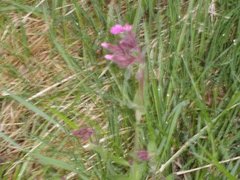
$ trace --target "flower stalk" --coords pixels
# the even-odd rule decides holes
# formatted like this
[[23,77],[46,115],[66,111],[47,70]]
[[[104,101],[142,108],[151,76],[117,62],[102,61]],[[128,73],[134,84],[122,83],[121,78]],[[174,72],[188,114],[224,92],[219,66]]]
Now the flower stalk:
[[[135,34],[132,30],[132,26],[128,24],[122,25],[117,24],[111,28],[110,32],[114,35],[119,35],[120,39],[117,44],[113,44],[104,42],[100,45],[111,53],[104,55],[105,59],[113,62],[121,68],[128,68],[135,63],[138,67],[135,77],[138,83],[138,88],[136,92],[134,100],[135,108],[135,120],[136,118],[135,130],[134,151],[139,153],[136,154],[140,160],[147,161],[149,158],[148,152],[146,150],[142,150],[142,146],[140,142],[140,137],[141,130],[140,125],[143,120],[144,108],[144,97],[145,73],[144,75],[145,67],[144,56],[137,42]],[[136,171],[139,171],[139,168],[135,169],[137,164],[135,162],[131,170],[133,178],[135,177]]]

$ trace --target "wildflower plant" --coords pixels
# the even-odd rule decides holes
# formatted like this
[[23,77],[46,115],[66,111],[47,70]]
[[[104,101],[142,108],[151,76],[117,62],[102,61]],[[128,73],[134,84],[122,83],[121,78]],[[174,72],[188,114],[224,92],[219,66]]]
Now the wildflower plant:
[[[134,150],[137,156],[137,161],[131,162],[131,168],[130,172],[132,172],[130,176],[132,178],[136,178],[136,175],[140,168],[138,166],[139,162],[146,161],[150,160],[148,150],[142,150],[142,145],[140,139],[141,127],[140,129],[141,122],[145,120],[143,120],[143,115],[145,114],[144,105],[144,95],[145,73],[145,64],[144,55],[137,41],[136,35],[133,31],[132,25],[127,24],[123,25],[117,24],[110,29],[110,34],[116,35],[120,37],[116,44],[104,42],[100,45],[110,53],[104,56],[106,60],[111,61],[116,64],[122,69],[126,69],[130,75],[131,68],[133,65],[137,66],[137,70],[135,74],[135,79],[138,84],[138,88],[134,97],[133,102],[127,102],[131,104],[129,107],[134,109],[135,113],[135,133],[134,146],[133,150]],[[124,78],[129,78],[128,76]]]

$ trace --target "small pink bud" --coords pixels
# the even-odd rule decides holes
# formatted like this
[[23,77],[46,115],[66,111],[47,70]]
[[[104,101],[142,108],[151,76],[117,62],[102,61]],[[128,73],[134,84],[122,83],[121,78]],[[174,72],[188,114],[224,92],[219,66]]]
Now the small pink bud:
[[124,30],[128,32],[132,30],[132,26],[128,24],[125,24],[123,28],[124,28]]
[[108,48],[109,47],[109,43],[104,42],[100,44],[102,45],[101,46],[104,48]]
[[84,141],[88,140],[93,134],[94,132],[95,131],[91,128],[81,128],[81,129],[73,131],[72,134],[75,136],[80,138]]
[[137,153],[137,157],[140,159],[138,160],[147,161],[150,159],[149,154],[146,150],[139,150]]
[[105,59],[109,60],[113,60],[113,58],[114,56],[110,54],[108,54],[104,56],[105,58]]

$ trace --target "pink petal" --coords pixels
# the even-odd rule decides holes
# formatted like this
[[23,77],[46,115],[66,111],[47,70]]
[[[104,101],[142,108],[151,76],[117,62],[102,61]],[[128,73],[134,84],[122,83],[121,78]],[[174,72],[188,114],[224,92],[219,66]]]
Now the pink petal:
[[113,60],[113,58],[114,56],[110,54],[108,54],[104,56],[105,58],[105,59],[109,60]]
[[125,68],[129,66],[130,64],[134,63],[135,59],[134,57],[123,55],[114,55],[113,59],[111,60],[114,62],[119,66],[123,68]]
[[114,45],[110,43],[103,42],[101,45],[102,47],[108,50],[112,53],[115,54],[113,53],[121,52],[122,51],[121,47],[117,46],[119,45]]
[[125,24],[123,28],[124,28],[124,30],[129,32],[130,31],[132,30],[132,26],[128,24]]
[[130,49],[128,50],[135,48],[137,48],[137,42],[135,37],[133,33],[131,32],[127,32],[129,33],[126,33],[124,37],[121,39],[119,43],[121,47],[125,49]]
[[125,31],[124,27],[122,25],[118,24],[114,25],[111,29],[110,32],[115,35],[115,34],[119,34]]
[[101,46],[104,48],[108,48],[109,47],[109,43],[104,42],[100,44],[102,45]]

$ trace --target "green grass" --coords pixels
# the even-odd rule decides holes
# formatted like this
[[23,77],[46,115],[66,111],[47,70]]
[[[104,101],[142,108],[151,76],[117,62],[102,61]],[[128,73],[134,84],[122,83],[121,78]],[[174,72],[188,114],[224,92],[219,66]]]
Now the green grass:
[[[44,0],[40,1],[24,0],[2,0],[0,8],[0,152],[0,179],[93,179],[238,179],[240,172],[240,45],[240,2],[232,0],[219,0],[215,3],[216,11],[212,18],[208,11],[211,0],[161,1],[154,0],[118,1],[96,0]],[[136,118],[133,106],[136,101],[135,95],[138,88],[134,75],[129,74],[129,70],[121,69],[103,58],[104,52],[100,45],[104,41],[113,42],[117,40],[108,32],[115,23],[123,24],[128,23],[133,24],[138,40],[145,54],[146,70],[144,93],[144,101],[141,119]],[[94,127],[95,132],[88,144],[82,142],[70,133],[82,126]],[[140,149],[147,149],[151,157],[149,161],[137,161],[135,152]],[[203,167],[208,164],[212,167]],[[133,159],[133,164],[129,163]]]

